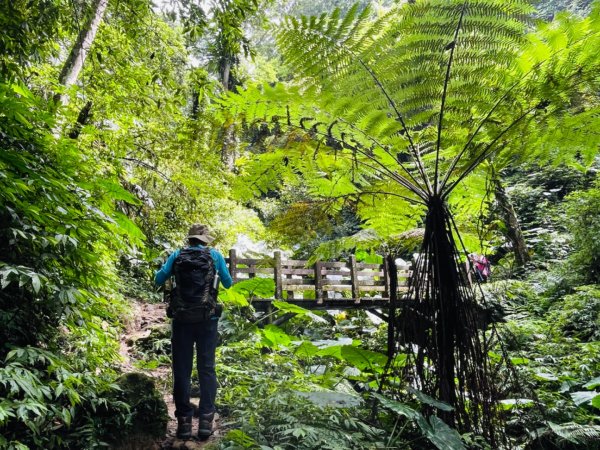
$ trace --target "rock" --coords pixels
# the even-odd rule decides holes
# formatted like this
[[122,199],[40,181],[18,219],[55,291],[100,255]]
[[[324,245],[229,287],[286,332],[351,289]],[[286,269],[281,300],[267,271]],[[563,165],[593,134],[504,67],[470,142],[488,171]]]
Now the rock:
[[167,444],[167,446],[162,448],[177,450],[199,450],[205,447],[207,441],[199,441],[194,439],[188,440],[184,440],[176,439],[171,442]]
[[156,388],[153,379],[145,374],[132,372],[122,375],[117,381],[118,386],[122,389],[118,399],[130,405],[132,417],[130,425],[121,431],[121,438],[119,444],[113,448],[121,450],[138,450],[159,449],[157,441],[165,437],[169,420],[167,407],[161,394]]

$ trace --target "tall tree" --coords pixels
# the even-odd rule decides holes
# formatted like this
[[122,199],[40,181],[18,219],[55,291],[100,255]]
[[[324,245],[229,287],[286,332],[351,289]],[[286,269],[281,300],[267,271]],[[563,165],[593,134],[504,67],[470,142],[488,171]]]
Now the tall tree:
[[[108,0],[94,0],[89,19],[79,33],[64,64],[59,76],[59,83],[67,88],[75,83],[79,76],[102,21],[108,5]],[[57,95],[56,99],[65,105],[68,101],[68,96],[64,93]]]

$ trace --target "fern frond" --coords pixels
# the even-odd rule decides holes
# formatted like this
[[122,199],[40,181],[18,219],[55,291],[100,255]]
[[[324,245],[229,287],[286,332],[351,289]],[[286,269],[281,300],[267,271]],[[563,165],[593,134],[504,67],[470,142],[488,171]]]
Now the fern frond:
[[552,432],[564,440],[576,444],[584,445],[589,444],[596,444],[600,438],[600,425],[586,425],[578,424],[573,422],[561,424],[557,424],[550,422],[549,426]]

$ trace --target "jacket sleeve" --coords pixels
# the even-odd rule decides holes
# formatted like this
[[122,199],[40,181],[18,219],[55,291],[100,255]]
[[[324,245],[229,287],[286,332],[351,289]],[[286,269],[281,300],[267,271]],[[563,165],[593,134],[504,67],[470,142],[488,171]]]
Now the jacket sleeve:
[[172,274],[173,266],[174,261],[179,254],[181,250],[177,250],[171,254],[167,260],[163,265],[160,270],[158,270],[155,274],[154,280],[156,285],[162,286]]
[[232,287],[233,281],[226,264],[224,257],[217,251],[213,249],[212,254],[216,264],[216,269],[219,276],[221,284],[226,288]]

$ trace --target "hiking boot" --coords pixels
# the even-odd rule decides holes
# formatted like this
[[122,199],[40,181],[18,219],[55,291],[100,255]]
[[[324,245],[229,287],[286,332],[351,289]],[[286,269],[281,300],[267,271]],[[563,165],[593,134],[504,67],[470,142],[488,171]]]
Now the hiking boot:
[[214,413],[199,414],[199,419],[198,438],[201,440],[206,440],[211,436],[212,432],[212,425],[214,417]]
[[188,417],[178,417],[178,425],[176,433],[176,437],[180,439],[190,439],[192,436],[192,417],[190,416]]

